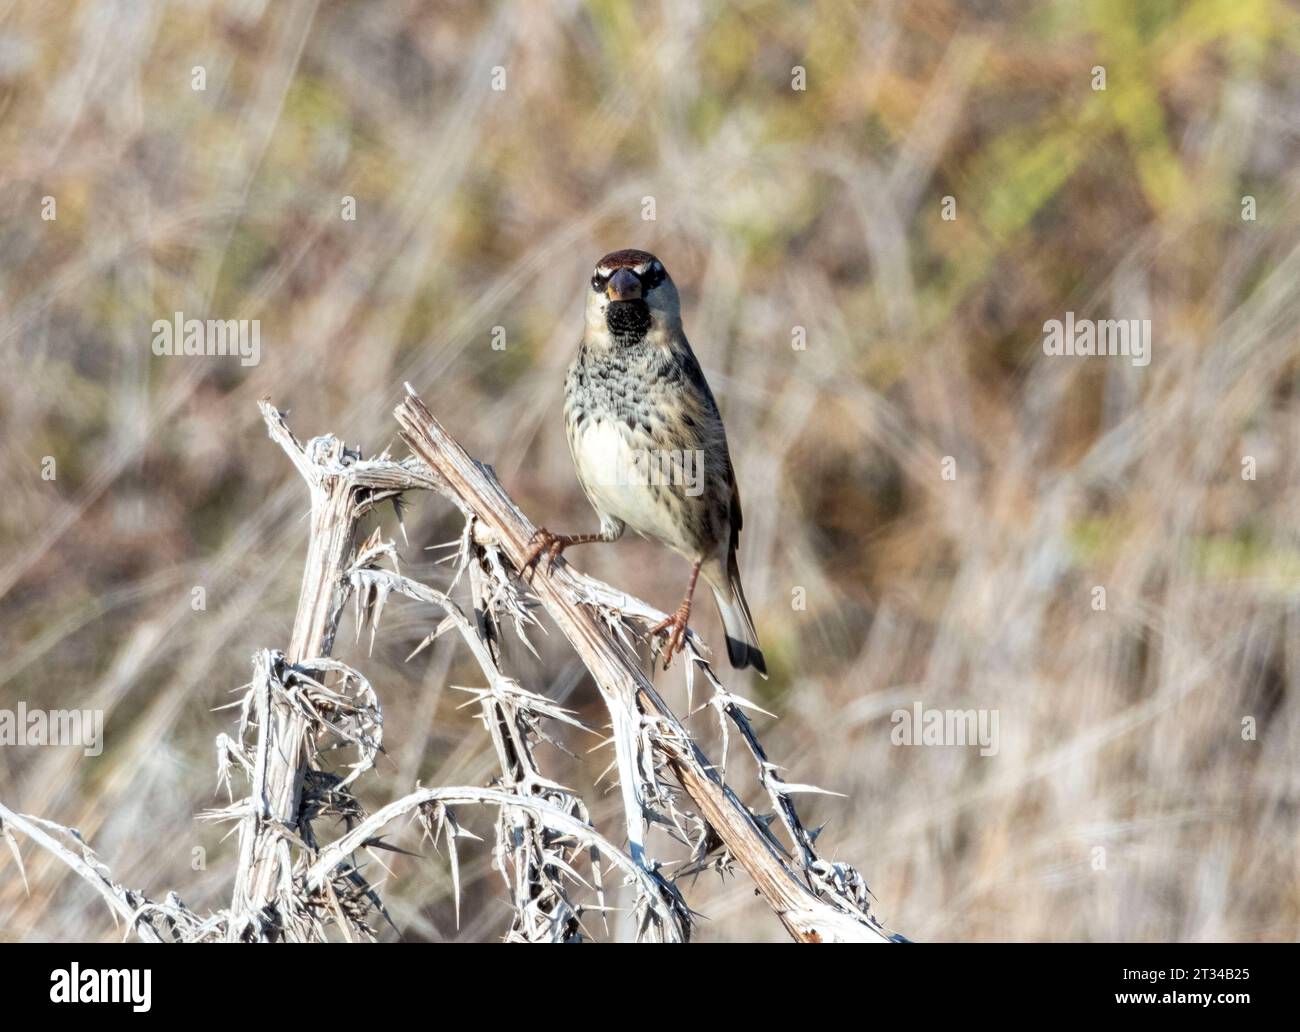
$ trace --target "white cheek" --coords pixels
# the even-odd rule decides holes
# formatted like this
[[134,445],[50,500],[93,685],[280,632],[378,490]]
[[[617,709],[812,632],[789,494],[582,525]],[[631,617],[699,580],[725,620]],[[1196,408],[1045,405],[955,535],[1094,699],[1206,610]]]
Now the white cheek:
[[585,319],[587,326],[587,334],[589,340],[605,336],[607,331],[605,312],[607,307],[607,299],[593,294],[588,301],[585,310]]

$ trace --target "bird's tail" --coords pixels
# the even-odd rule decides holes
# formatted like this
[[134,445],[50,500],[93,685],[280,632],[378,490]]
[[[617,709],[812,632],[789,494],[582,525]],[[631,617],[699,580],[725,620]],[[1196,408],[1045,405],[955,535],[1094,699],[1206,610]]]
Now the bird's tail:
[[[725,578],[721,576],[720,563],[716,564],[718,568],[714,571],[704,571],[712,589],[724,625],[728,655],[732,666],[738,669],[752,667],[765,678],[767,674],[764,657],[758,646],[758,639],[743,590],[734,549],[729,556]],[[709,576],[709,572],[714,572],[716,576]]]

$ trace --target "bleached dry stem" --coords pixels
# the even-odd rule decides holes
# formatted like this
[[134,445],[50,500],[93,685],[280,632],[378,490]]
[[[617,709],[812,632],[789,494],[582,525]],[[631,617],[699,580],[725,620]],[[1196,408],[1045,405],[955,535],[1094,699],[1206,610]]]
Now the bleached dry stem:
[[[291,459],[308,486],[311,504],[310,536],[297,613],[286,659],[290,667],[329,657],[350,584],[344,574],[360,517],[377,502],[398,496],[402,491],[432,486],[426,472],[389,461],[363,461],[333,436],[314,438],[304,449],[289,429],[281,414],[266,400],[258,403],[270,434]],[[293,899],[293,845],[311,836],[300,812],[303,784],[311,763],[310,716],[302,707],[292,705],[284,693],[269,691],[270,678],[257,682],[254,701],[258,723],[249,806],[240,824],[240,859],[233,892],[231,937],[277,938]]]
[[[799,941],[888,941],[890,937],[869,913],[867,888],[855,868],[819,859],[812,834],[802,826],[790,795],[816,788],[782,782],[743,711],[750,703],[727,691],[701,654],[703,644],[692,632],[688,639],[687,683],[702,669],[724,730],[734,724],[758,766],[759,780],[792,844],[793,855],[728,786],[639,668],[634,626],[658,623],[665,615],[644,602],[560,563],[537,570],[530,587],[591,671],[610,714],[628,841],[627,853],[593,828],[580,796],[545,776],[533,753],[550,720],[588,731],[568,710],[507,676],[500,666],[500,623],[509,620],[524,643],[535,617],[518,573],[534,529],[488,469],[472,460],[411,393],[396,414],[416,458],[364,460],[328,435],[301,445],[269,402],[260,403],[271,437],[284,449],[310,488],[312,529],[290,649],[259,651],[240,708],[238,734],[218,736],[219,780],[228,788],[235,768],[248,776],[250,795],[203,817],[239,822],[240,852],[231,907],[202,919],[172,893],[160,904],[117,884],[75,831],[0,807],[0,828],[22,872],[14,830],[22,832],[94,886],[131,933],[150,941],[321,941],[332,924],[348,939],[376,937],[369,915],[388,915],[351,855],[388,847],[379,835],[395,817],[414,813],[429,838],[446,845],[459,897],[458,837],[473,837],[458,824],[453,806],[492,805],[499,811],[494,859],[512,895],[515,917],[507,938],[517,941],[578,941],[586,937],[583,914],[604,909],[601,861],[631,885],[637,939],[680,943],[690,936],[692,916],[675,884],[645,850],[649,822],[665,824],[695,850],[684,872],[741,863],[792,936]],[[385,602],[393,592],[438,607],[443,618],[415,651],[453,630],[470,650],[488,684],[472,689],[502,773],[490,787],[419,788],[368,817],[348,786],[371,768],[383,742],[379,696],[362,674],[329,656],[348,597],[356,600],[358,630],[377,629]],[[472,618],[446,593],[399,573],[396,547],[378,532],[354,548],[358,519],[381,501],[400,502],[403,492],[434,488],[467,516],[452,583],[469,580]],[[324,816],[341,818],[351,830],[322,848],[311,821]],[[357,752],[347,774],[319,762],[326,742]],[[671,773],[699,812],[681,810],[660,772]],[[595,905],[573,897],[573,888],[595,891]],[[577,871],[585,855],[592,881]]]
[[[662,900],[660,883],[583,820],[560,808],[544,801],[497,789],[467,786],[419,789],[385,806],[322,851],[307,873],[307,886],[318,889],[347,856],[378,836],[385,826],[401,816],[432,806],[445,808],[460,805],[494,805],[504,810],[521,809],[535,816],[542,825],[569,836],[577,842],[594,849],[638,887],[643,898],[652,901],[664,929],[671,931],[678,927],[678,916],[673,905]],[[681,935],[671,934],[666,941],[681,941]]]
[[[390,592],[433,605],[444,611],[444,618],[416,649],[416,653],[452,629],[460,635],[488,682],[486,689],[465,689],[476,696],[500,765],[502,792],[474,797],[471,801],[491,802],[507,795],[519,805],[502,806],[495,852],[496,864],[513,895],[514,921],[507,939],[524,942],[566,942],[579,940],[584,907],[569,898],[579,851],[588,850],[598,909],[604,909],[600,857],[613,860],[615,867],[636,875],[627,879],[637,892],[633,910],[638,919],[638,940],[677,942],[689,939],[691,914],[674,885],[641,861],[619,852],[591,827],[585,804],[578,795],[544,775],[532,751],[535,740],[548,737],[540,727],[543,719],[590,731],[567,710],[551,700],[526,689],[500,669],[498,619],[510,615],[521,638],[533,618],[522,605],[513,581],[490,556],[479,556],[468,536],[462,539],[456,575],[468,574],[474,610],[472,622],[450,595],[376,564],[389,550],[378,542],[367,543],[349,572],[359,604],[367,612],[358,621],[376,623]],[[458,874],[453,829],[446,836],[454,881]],[[557,823],[547,818],[557,812],[565,818]],[[434,824],[455,824],[441,816]],[[587,830],[581,835],[572,833],[577,826]]]
[[[530,584],[534,592],[591,672],[609,710],[619,756],[619,771],[626,802],[632,855],[642,862],[641,833],[648,804],[641,788],[651,777],[629,769],[638,761],[630,741],[646,727],[673,774],[733,857],[750,873],[761,894],[797,941],[890,941],[890,936],[854,902],[824,890],[818,894],[787,861],[777,843],[725,784],[639,667],[633,654],[608,633],[563,559],[551,569],[540,563]],[[473,460],[439,423],[408,386],[408,396],[395,411],[405,442],[438,476],[441,490],[474,516],[476,540],[490,542],[517,570],[522,569],[535,528],[514,504],[489,468]]]
[[[23,865],[17,844],[11,836],[10,827],[18,830],[69,868],[94,888],[115,915],[125,922],[128,933],[134,929],[144,941],[153,942],[163,941],[148,921],[139,921],[140,905],[144,900],[137,894],[113,882],[106,869],[75,832],[42,819],[15,813],[0,803],[0,832],[4,835],[19,871],[23,873]],[[82,847],[80,856],[58,839],[73,838]]]

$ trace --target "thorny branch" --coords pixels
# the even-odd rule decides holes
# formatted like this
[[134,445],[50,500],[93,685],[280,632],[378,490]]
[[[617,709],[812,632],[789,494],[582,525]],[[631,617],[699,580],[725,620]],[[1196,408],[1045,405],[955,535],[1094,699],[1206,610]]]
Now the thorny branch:
[[[759,764],[762,780],[797,848],[793,859],[770,832],[764,820],[753,814],[727,785],[643,673],[629,639],[626,615],[582,593],[590,579],[576,579],[562,559],[552,570],[544,565],[532,575],[531,588],[590,670],[610,713],[632,858],[650,870],[643,834],[647,819],[657,819],[680,829],[683,821],[658,771],[668,769],[697,807],[709,835],[696,836],[696,862],[703,861],[709,839],[715,836],[726,847],[722,862],[733,858],[753,877],[760,892],[795,939],[802,941],[889,941],[892,937],[868,914],[866,885],[852,867],[822,863],[813,849],[813,838],[800,823],[789,793],[808,787],[782,785],[734,697],[727,694],[719,709],[737,725]],[[446,431],[408,386],[408,398],[394,411],[408,446],[437,474],[438,488],[472,518],[472,540],[499,565],[501,555],[516,571],[522,567],[535,528],[510,499],[490,469],[474,461]],[[721,688],[694,641],[687,671],[703,668],[716,688]]]
[[[506,675],[500,664],[500,629],[508,622],[524,643],[537,618],[518,570],[533,529],[488,468],[471,459],[408,388],[409,396],[395,412],[414,457],[365,459],[329,435],[300,445],[275,407],[260,402],[267,429],[305,479],[312,499],[311,529],[298,610],[288,651],[263,650],[254,655],[254,676],[240,700],[237,734],[218,736],[218,778],[232,802],[202,816],[239,823],[240,855],[231,907],[203,919],[172,894],[161,904],[117,884],[75,831],[0,807],[0,829],[21,871],[15,828],[93,885],[130,933],[149,941],[325,940],[332,925],[347,939],[375,939],[374,918],[388,915],[354,858],[362,850],[394,849],[380,834],[401,815],[414,815],[426,837],[446,848],[459,897],[457,838],[475,838],[458,824],[454,806],[491,805],[499,810],[493,857],[515,905],[508,940],[570,942],[589,937],[583,914],[605,912],[603,877],[616,870],[632,890],[638,940],[686,941],[693,918],[675,883],[646,852],[646,828],[656,822],[693,847],[692,859],[676,875],[741,864],[792,936],[800,941],[888,941],[892,938],[870,914],[867,887],[854,867],[821,859],[792,802],[793,793],[821,790],[782,781],[743,710],[755,706],[725,688],[702,654],[703,643],[691,632],[685,666],[689,696],[697,669],[703,672],[726,739],[733,725],[755,761],[773,816],[758,815],[746,807],[640,671],[637,638],[664,613],[561,562],[536,573],[529,587],[587,665],[609,710],[628,841],[626,853],[593,827],[583,799],[545,775],[533,751],[551,723],[588,730],[571,712]],[[358,635],[368,624],[373,641],[387,599],[394,593],[438,608],[443,617],[415,652],[453,630],[474,657],[487,686],[469,689],[497,755],[500,773],[488,787],[419,788],[369,816],[350,790],[383,749],[383,721],[378,695],[364,675],[329,656],[349,595],[355,602]],[[392,501],[400,522],[403,494],[431,488],[452,501],[466,518],[450,587],[443,592],[400,573],[396,547],[377,532],[354,549],[359,518],[379,504]],[[312,823],[329,815],[348,829],[328,846],[318,843]],[[230,778],[237,768],[251,784],[248,797],[235,801]],[[451,596],[462,577],[469,585],[471,616]],[[685,810],[667,775],[679,784],[696,809]],[[771,827],[777,820],[792,844],[786,848]],[[352,763],[324,762],[351,751]]]

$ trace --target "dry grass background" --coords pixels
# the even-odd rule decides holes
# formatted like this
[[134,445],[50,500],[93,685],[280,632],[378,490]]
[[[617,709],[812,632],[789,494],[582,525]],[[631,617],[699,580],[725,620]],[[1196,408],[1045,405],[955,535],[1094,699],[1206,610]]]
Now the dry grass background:
[[[828,854],[856,863],[873,886],[884,921],[915,939],[1294,939],[1300,926],[1300,626],[1300,422],[1300,14],[1271,0],[1159,2],[674,3],[160,2],[0,3],[0,297],[6,387],[0,394],[0,705],[104,708],[106,750],[0,748],[0,793],[9,806],[80,827],[124,882],[207,909],[227,902],[233,842],[191,818],[213,801],[213,742],[254,650],[287,640],[306,538],[304,488],[263,429],[254,400],[270,395],[302,436],[332,431],[375,452],[395,438],[391,409],[407,379],[539,522],[561,529],[595,526],[571,471],[558,408],[591,264],[614,247],[643,246],[662,256],[683,289],[687,327],[725,412],[747,508],[741,562],[773,678],[739,687],[781,715],[763,733],[792,778],[844,792],[805,804]],[[469,658],[449,639],[405,664],[431,616],[412,604],[388,613],[373,656],[342,646],[380,689],[389,727],[376,804],[414,785],[481,782],[493,772],[488,740],[450,685],[479,683]],[[396,858],[383,893],[405,938],[492,939],[509,919],[486,849],[469,849],[463,922],[455,927],[445,858]],[[77,881],[30,852],[31,896],[0,857],[0,938],[111,938],[111,922]],[[1065,313],[1153,320],[1155,358],[1145,370],[1122,360],[1044,358],[1041,324]],[[261,319],[263,362],[152,356],[150,323],[179,309],[191,317]],[[999,710],[1002,749],[892,747],[889,714],[914,703]],[[687,570],[650,543],[576,550],[572,561],[667,608],[678,599]],[[782,938],[746,882],[701,879],[687,890],[706,939]],[[599,717],[595,690],[553,634],[539,664],[514,649],[523,682]],[[430,545],[457,532],[448,507],[422,498],[411,513],[405,563],[437,582]],[[606,754],[554,757],[557,773],[588,794],[604,829],[617,830],[617,799],[590,783]],[[683,709],[679,667],[659,679]],[[698,628],[717,643],[717,616],[705,606]],[[791,66],[807,68],[807,91],[790,89]],[[1107,91],[1090,89],[1092,66],[1107,67]],[[940,219],[942,196],[957,197],[957,221]],[[1258,220],[1241,220],[1242,195],[1257,198]],[[807,351],[790,348],[792,326],[807,327]],[[1108,610],[1092,611],[1092,586],[1106,586]],[[357,221],[340,219],[342,196],[356,197]],[[58,221],[40,220],[45,195],[57,198]],[[193,66],[206,66],[207,91],[190,89]],[[58,459],[56,482],[39,478],[45,455]],[[956,458],[957,480],[940,479],[941,457]]]

